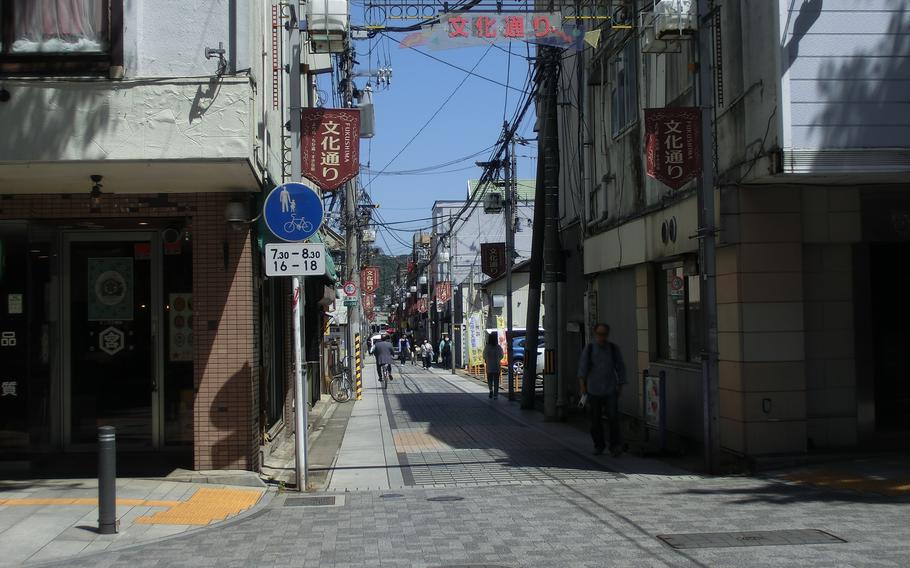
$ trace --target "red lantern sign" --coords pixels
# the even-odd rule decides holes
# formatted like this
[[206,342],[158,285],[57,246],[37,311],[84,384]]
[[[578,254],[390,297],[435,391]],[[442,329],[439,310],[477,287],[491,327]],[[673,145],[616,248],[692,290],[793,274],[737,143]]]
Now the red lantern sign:
[[436,295],[438,300],[443,303],[447,302],[452,296],[452,290],[450,281],[445,281],[437,283],[436,288]]
[[379,282],[380,272],[379,267],[372,266],[363,268],[361,272],[361,288],[364,293],[369,294],[375,293],[379,287]]
[[699,175],[702,169],[701,146],[701,110],[694,107],[644,109],[646,133],[647,174],[674,189],[678,189]]
[[357,174],[359,170],[359,149],[360,111],[355,109],[337,109],[307,108],[301,110],[301,150],[303,174],[325,191],[334,191]]
[[491,278],[496,278],[505,273],[506,267],[506,252],[504,243],[481,243],[481,254],[482,272]]
[[422,314],[426,313],[428,309],[428,303],[426,298],[420,298],[417,303],[417,311],[421,313]]

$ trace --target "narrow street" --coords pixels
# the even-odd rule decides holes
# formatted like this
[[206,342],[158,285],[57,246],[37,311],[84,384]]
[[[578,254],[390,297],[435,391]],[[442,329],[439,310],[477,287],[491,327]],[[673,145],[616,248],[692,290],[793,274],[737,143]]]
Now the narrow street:
[[[707,478],[674,469],[656,461],[625,455],[617,459],[589,455],[587,434],[566,425],[538,422],[536,412],[522,413],[502,395],[494,402],[478,382],[438,370],[396,365],[389,390],[379,389],[372,366],[366,367],[364,399],[355,404],[326,492],[316,494],[278,493],[264,506],[236,519],[161,541],[97,555],[81,556],[56,565],[93,567],[234,566],[747,566],[903,566],[910,557],[910,510],[906,502],[872,494],[812,489],[772,480],[741,477]],[[801,531],[794,533],[755,533],[751,531]],[[734,531],[748,531],[737,538],[725,533]]]

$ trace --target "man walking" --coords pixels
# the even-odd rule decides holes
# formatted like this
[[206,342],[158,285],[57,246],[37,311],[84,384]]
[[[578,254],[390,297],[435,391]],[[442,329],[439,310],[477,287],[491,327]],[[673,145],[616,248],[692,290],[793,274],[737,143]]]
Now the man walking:
[[371,347],[370,352],[376,357],[377,370],[380,382],[383,381],[383,369],[387,372],[389,380],[393,380],[391,370],[393,359],[393,347],[387,335],[383,334],[380,339]]
[[617,457],[621,454],[622,444],[618,408],[618,401],[621,394],[622,385],[626,384],[626,371],[619,348],[609,340],[610,327],[604,323],[599,323],[594,328],[595,342],[587,345],[582,351],[578,366],[579,388],[582,405],[587,406],[590,414],[592,435],[595,455],[601,455],[606,447],[602,416],[605,409],[609,421],[610,451],[612,456]]

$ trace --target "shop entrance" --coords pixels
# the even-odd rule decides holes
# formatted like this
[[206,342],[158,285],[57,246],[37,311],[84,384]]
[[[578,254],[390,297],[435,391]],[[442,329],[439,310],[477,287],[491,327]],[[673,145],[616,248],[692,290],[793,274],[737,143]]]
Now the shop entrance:
[[192,443],[192,293],[190,247],[184,242],[163,242],[160,232],[113,232],[67,233],[63,235],[63,439],[65,448],[75,450],[94,447],[98,425],[111,425],[117,428],[118,446],[134,450],[186,445]]
[[910,340],[910,295],[910,265],[902,261],[910,256],[910,243],[873,243],[870,248],[870,265],[871,329],[874,363],[874,401],[876,430],[880,432],[910,432],[910,368],[905,357]]

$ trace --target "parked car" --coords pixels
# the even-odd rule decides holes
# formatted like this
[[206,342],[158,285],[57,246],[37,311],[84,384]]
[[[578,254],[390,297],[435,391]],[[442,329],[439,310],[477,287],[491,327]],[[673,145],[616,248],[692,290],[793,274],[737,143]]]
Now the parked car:
[[[514,375],[523,375],[524,371],[525,353],[525,348],[526,336],[513,337],[512,350],[512,356],[513,360],[512,367]],[[537,376],[543,376],[544,354],[544,350],[545,344],[543,335],[541,335],[538,340],[536,364]]]

